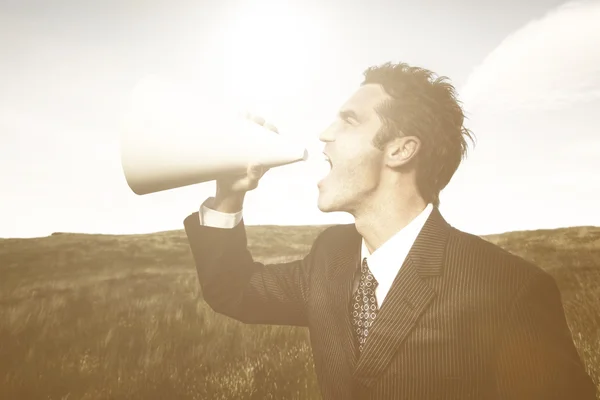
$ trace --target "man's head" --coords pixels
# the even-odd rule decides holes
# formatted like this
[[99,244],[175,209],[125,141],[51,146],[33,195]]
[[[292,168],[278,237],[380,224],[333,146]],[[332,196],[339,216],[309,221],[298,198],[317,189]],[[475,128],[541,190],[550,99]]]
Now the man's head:
[[345,211],[355,215],[363,209],[373,207],[372,202],[395,198],[389,193],[416,194],[425,201],[439,206],[439,193],[446,186],[457,169],[467,150],[466,138],[473,139],[471,132],[463,126],[464,114],[457,100],[453,86],[443,77],[435,77],[431,71],[401,63],[397,64],[386,63],[382,65],[368,68],[364,73],[364,80],[359,88],[340,108],[337,118],[320,136],[320,140],[326,143],[324,153],[330,158],[332,166],[330,173],[320,183],[319,208],[323,211]]

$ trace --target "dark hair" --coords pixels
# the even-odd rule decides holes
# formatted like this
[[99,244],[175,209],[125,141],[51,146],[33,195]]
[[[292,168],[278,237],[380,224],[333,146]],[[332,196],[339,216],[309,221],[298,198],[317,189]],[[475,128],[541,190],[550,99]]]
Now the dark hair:
[[404,136],[416,136],[421,140],[421,146],[415,158],[417,187],[422,197],[435,206],[439,206],[439,193],[447,185],[466,154],[467,146],[466,138],[474,140],[472,132],[463,126],[465,116],[457,98],[454,87],[447,81],[447,77],[436,77],[433,72],[423,68],[413,67],[405,63],[393,64],[389,62],[378,66],[372,66],[364,71],[364,80],[361,85],[368,84],[380,84],[392,99],[378,106],[377,111],[384,124],[373,140],[373,145],[380,149],[392,138]]

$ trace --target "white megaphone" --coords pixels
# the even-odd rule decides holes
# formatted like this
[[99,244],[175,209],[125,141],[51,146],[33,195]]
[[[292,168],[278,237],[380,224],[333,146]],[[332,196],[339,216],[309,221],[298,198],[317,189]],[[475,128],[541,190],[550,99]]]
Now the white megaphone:
[[126,181],[135,194],[142,195],[214,180],[221,176],[232,174],[243,174],[250,163],[258,163],[270,168],[307,160],[308,154],[307,149],[289,138],[271,131],[246,118],[220,102],[204,97],[193,96],[189,91],[177,90],[175,86],[148,76],[134,89],[129,108],[125,116],[121,130],[121,162]]

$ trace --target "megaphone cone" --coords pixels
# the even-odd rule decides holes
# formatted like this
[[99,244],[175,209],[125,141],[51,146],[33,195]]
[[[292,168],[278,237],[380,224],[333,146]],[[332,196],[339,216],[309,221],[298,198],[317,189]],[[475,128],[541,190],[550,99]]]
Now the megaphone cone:
[[237,113],[207,105],[207,98],[203,103],[153,79],[146,79],[134,91],[131,106],[125,118],[121,133],[121,162],[126,181],[133,192],[140,195],[181,187],[213,180],[225,175],[245,173],[249,164],[256,163],[270,168],[307,160],[308,154],[306,149],[289,138],[271,131]]

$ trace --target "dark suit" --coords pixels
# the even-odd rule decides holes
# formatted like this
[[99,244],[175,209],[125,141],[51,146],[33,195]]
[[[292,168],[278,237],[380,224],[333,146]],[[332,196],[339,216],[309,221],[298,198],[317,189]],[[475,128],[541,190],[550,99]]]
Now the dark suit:
[[529,400],[566,399],[595,400],[595,388],[576,351],[565,318],[559,291],[552,277],[537,267],[478,237],[460,231],[447,224],[435,207],[410,251],[383,304],[370,331],[364,352],[358,357],[349,314],[354,276],[359,260],[361,238],[353,224],[333,226],[321,232],[305,259],[283,264],[263,265],[253,260],[247,248],[246,233],[243,221],[231,230],[200,226],[197,213],[188,216],[184,223],[205,300],[215,311],[246,323],[295,325],[309,328],[316,371],[323,399],[461,399],[525,399]]

